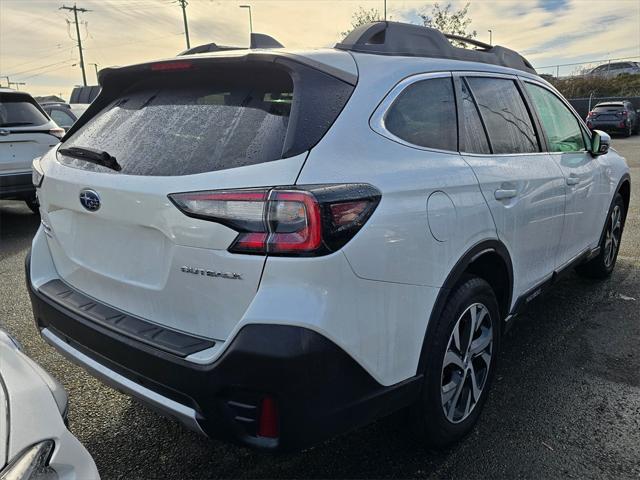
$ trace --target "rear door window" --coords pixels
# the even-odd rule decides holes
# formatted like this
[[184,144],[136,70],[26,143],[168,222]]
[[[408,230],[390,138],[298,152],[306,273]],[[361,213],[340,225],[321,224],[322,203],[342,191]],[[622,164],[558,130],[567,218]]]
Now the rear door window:
[[28,95],[11,93],[0,93],[0,127],[17,127],[40,126],[47,124],[49,120],[36,104],[34,100]]
[[582,132],[578,120],[564,104],[561,100],[556,97],[552,92],[542,87],[526,82],[526,88],[537,111],[546,134],[550,152],[571,152],[582,151],[586,149]]
[[467,80],[480,111],[483,120],[488,132],[490,143],[495,154],[506,154],[538,152],[540,150],[537,136],[531,118],[520,93],[513,80],[500,78],[478,77],[468,77]]
[[[267,73],[258,69],[239,69],[201,73],[194,80],[194,75],[173,75],[143,80],[132,86],[86,123],[64,143],[65,147],[86,147],[108,152],[122,167],[121,173],[132,175],[168,176],[194,174],[267,162],[281,159],[294,95],[291,77],[284,70],[272,69]],[[60,156],[63,163],[89,170],[114,172],[101,166],[68,157]]]
[[452,80],[449,76],[445,78],[436,78],[418,81],[408,86],[397,98],[385,116],[385,128],[395,136],[411,144],[422,147],[453,151],[457,151],[456,108]]

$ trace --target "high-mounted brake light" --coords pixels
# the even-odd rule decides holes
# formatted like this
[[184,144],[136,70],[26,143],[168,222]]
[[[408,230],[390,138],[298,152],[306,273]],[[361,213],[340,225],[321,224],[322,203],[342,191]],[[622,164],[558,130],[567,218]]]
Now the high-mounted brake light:
[[352,238],[372,214],[380,201],[380,192],[370,185],[362,184],[346,184],[342,185],[316,185],[308,187],[280,187],[272,189],[189,192],[168,195],[172,202],[185,214],[192,217],[224,224],[239,233],[229,248],[230,252],[247,254],[292,255],[312,256],[327,254],[340,248]]
[[177,71],[188,70],[193,67],[193,63],[188,61],[172,61],[170,62],[166,62],[154,63],[149,66],[152,71]]

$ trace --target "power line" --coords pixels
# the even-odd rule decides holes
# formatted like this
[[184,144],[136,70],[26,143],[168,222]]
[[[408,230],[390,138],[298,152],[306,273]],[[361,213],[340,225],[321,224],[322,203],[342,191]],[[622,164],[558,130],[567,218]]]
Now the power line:
[[74,21],[76,29],[77,39],[79,51],[80,61],[80,65],[82,73],[83,81],[83,85],[87,86],[86,76],[85,69],[82,46],[82,41],[81,41],[79,25],[78,16],[78,12],[85,13],[91,11],[83,8],[78,8],[75,3],[73,7],[62,6],[58,9],[63,10],[73,11],[74,15]]

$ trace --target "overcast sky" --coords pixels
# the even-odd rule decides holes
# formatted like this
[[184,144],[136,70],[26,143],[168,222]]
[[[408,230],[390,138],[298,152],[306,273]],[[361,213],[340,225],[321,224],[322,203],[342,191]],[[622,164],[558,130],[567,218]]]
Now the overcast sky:
[[[589,62],[601,59],[640,56],[640,0],[520,0],[471,0],[470,17],[480,40],[489,41],[488,29],[493,29],[493,42],[520,51],[537,67],[562,63]],[[287,47],[299,48],[332,46],[349,27],[352,13],[360,7],[382,9],[383,0],[190,0],[187,9],[192,46],[212,42],[228,45],[246,45],[248,41],[248,11],[238,8],[240,4],[252,4],[254,31],[272,35]],[[67,98],[73,86],[82,83],[78,59],[74,27],[66,22],[73,19],[72,13],[58,9],[65,2],[52,0],[0,0],[0,83],[7,85],[3,75],[9,75],[12,81],[27,82],[25,89],[35,95],[60,94]],[[83,23],[81,29],[88,83],[95,84],[94,62],[101,68],[172,56],[185,48],[182,12],[175,0],[77,0],[77,5],[92,11],[79,15]],[[388,15],[392,20],[418,22],[418,12],[431,10],[432,1],[387,0]],[[563,67],[559,73],[566,74],[578,67]],[[454,6],[462,6],[467,2],[453,1]],[[540,73],[551,73],[551,69],[539,69]]]

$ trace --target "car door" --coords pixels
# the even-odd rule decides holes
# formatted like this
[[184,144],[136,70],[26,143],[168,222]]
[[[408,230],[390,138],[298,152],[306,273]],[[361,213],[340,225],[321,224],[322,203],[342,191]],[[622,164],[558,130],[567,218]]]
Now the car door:
[[471,73],[457,75],[458,106],[462,120],[461,149],[464,158],[475,172],[485,199],[492,213],[499,237],[510,252],[514,271],[514,299],[538,286],[551,276],[555,268],[559,243],[563,224],[565,197],[562,171],[549,155],[542,151],[542,143],[536,130],[535,120],[531,115],[523,98],[520,85],[515,77],[502,75]]
[[587,137],[578,118],[562,100],[550,89],[539,83],[527,80],[524,83],[526,92],[538,116],[549,153],[556,164],[561,168],[565,182],[565,195],[566,199],[565,218],[558,254],[559,268],[569,263],[587,250],[597,245],[602,227],[601,220],[608,205],[604,197],[600,183],[603,178],[600,163],[597,157],[593,157],[588,150]]

